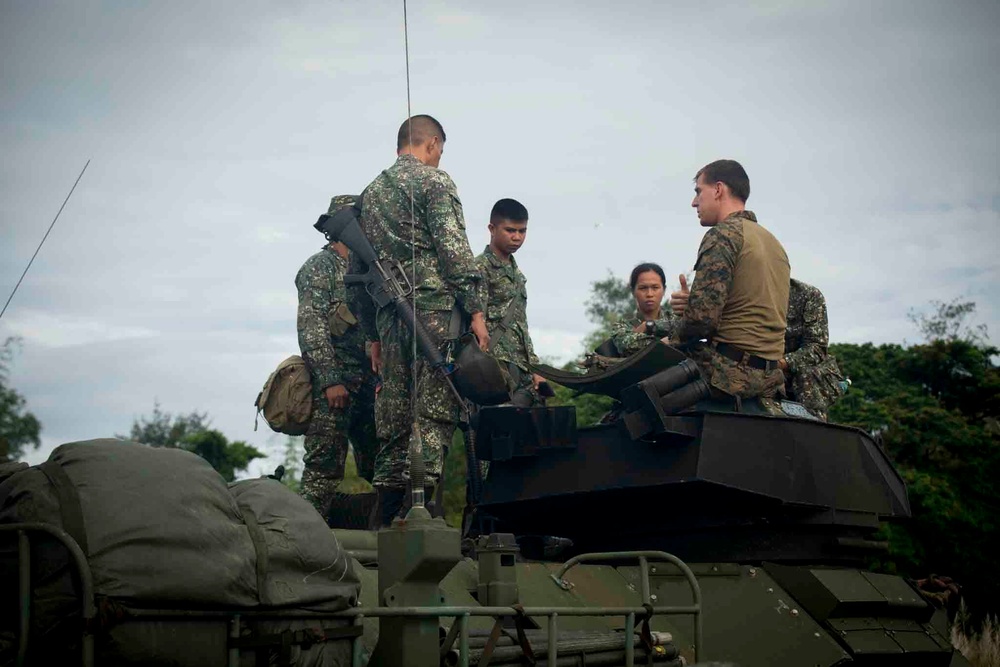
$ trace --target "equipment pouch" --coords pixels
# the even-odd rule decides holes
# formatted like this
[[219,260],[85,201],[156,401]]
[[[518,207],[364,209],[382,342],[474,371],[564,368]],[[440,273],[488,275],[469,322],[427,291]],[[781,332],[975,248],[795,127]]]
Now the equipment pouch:
[[330,315],[329,320],[330,331],[333,336],[342,336],[353,326],[358,325],[358,320],[348,307],[346,302],[340,302]]

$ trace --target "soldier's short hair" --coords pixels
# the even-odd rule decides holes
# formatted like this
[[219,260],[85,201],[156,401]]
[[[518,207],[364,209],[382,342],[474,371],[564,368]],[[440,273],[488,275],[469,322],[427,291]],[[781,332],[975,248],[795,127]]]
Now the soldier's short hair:
[[704,180],[709,183],[721,182],[727,185],[733,195],[745,203],[750,195],[750,184],[748,175],[740,163],[734,160],[723,159],[715,161],[703,167],[696,174],[693,180],[697,181],[699,177],[704,176]]
[[632,270],[629,282],[630,290],[634,291],[640,275],[647,272],[655,272],[661,279],[661,283],[665,286],[666,280],[664,270],[656,263],[645,262],[639,264]]
[[525,206],[516,200],[508,198],[504,198],[497,201],[492,208],[490,216],[490,223],[495,224],[502,219],[508,220],[514,222],[526,222],[529,218],[527,210]]
[[428,115],[415,115],[404,121],[399,129],[397,137],[397,151],[409,146],[416,147],[421,145],[436,135],[443,144],[446,140],[445,131],[439,121]]

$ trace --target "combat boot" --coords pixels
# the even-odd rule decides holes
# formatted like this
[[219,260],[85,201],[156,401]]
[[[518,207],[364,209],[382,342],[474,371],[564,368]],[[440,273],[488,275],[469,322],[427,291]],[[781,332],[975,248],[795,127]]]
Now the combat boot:
[[405,488],[396,488],[376,486],[377,498],[371,515],[370,530],[377,530],[390,526],[394,518],[399,514],[404,502],[407,498],[408,494]]

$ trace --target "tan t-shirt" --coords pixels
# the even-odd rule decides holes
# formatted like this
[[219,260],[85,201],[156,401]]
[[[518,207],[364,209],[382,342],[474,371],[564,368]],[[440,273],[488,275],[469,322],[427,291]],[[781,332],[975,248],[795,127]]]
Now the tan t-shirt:
[[708,231],[703,239],[695,268],[697,272],[690,299],[678,333],[679,339],[705,338],[734,345],[747,352],[771,360],[779,360],[783,355],[789,291],[790,267],[785,250],[771,233],[756,223],[756,216],[750,211],[741,211],[731,215]]

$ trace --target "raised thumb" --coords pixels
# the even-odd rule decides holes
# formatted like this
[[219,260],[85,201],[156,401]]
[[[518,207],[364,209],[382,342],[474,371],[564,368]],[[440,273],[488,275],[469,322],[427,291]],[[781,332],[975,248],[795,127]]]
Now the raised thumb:
[[681,273],[679,276],[680,288],[682,292],[688,292],[689,290],[687,282],[686,275]]

